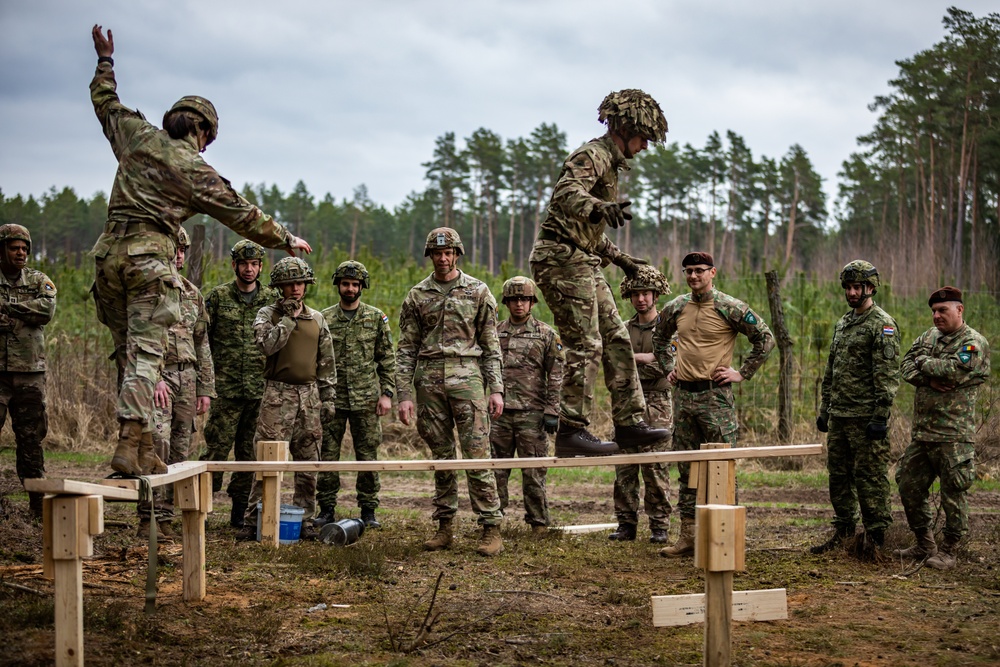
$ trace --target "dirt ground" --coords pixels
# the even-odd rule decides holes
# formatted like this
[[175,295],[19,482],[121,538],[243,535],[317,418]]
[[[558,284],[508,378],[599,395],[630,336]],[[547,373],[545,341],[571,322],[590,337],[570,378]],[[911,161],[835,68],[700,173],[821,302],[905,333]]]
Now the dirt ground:
[[[149,617],[143,611],[148,544],[135,536],[134,504],[107,504],[105,533],[95,539],[95,557],[84,564],[85,652],[87,665],[509,665],[701,665],[703,626],[653,628],[650,596],[704,592],[703,578],[690,559],[660,558],[643,522],[636,543],[611,543],[606,531],[575,536],[554,532],[537,539],[522,524],[519,483],[511,484],[512,500],[503,529],[505,552],[490,560],[475,555],[477,527],[463,497],[457,543],[451,551],[426,554],[419,547],[432,531],[429,475],[387,474],[382,476],[381,530],[366,532],[356,545],[343,549],[308,541],[275,550],[237,540],[228,526],[228,497],[218,493],[208,524],[206,600],[192,605],[181,602],[180,540],[159,545],[157,612]],[[825,489],[787,480],[768,486],[741,472],[740,502],[748,507],[747,570],[735,576],[735,590],[787,588],[789,620],[733,624],[733,659],[737,665],[1000,665],[1000,553],[1000,493],[980,491],[971,495],[972,535],[955,570],[940,572],[887,558],[874,563],[860,562],[844,550],[813,556],[806,548],[826,538],[830,513]],[[41,577],[41,529],[28,518],[26,499],[7,459],[1,460],[0,487],[0,665],[49,665],[54,659],[52,583]],[[550,474],[550,509],[557,525],[613,522],[610,483],[559,476]],[[104,474],[97,466],[49,465],[49,475],[91,480]],[[345,475],[338,516],[355,516],[352,475]],[[911,538],[899,511],[887,546],[906,546]]]

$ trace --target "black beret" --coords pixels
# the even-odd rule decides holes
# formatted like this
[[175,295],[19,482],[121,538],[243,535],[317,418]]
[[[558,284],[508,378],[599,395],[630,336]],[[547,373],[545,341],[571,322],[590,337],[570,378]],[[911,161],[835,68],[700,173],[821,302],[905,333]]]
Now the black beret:
[[962,301],[962,293],[960,289],[952,286],[946,286],[938,289],[931,294],[928,301],[928,305],[932,306],[936,303],[955,301],[961,303]]
[[711,254],[703,252],[691,252],[684,257],[682,261],[682,268],[691,265],[706,265],[714,268],[714,261]]

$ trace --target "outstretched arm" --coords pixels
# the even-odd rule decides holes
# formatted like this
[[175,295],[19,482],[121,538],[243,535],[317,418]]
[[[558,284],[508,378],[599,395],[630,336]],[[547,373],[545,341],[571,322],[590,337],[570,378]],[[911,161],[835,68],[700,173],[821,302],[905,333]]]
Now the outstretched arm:
[[111,57],[114,52],[114,44],[112,31],[108,28],[107,33],[107,37],[105,37],[102,31],[103,27],[101,25],[95,24],[92,29],[92,35],[96,52],[98,57]]

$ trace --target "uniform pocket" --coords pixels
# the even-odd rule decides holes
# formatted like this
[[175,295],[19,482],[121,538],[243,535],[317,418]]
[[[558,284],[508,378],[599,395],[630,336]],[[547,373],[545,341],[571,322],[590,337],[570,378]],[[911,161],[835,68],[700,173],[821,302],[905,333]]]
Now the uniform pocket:
[[949,491],[960,492],[968,490],[975,480],[974,446],[970,443],[963,443],[948,454],[946,462],[948,468],[946,479],[942,479],[942,486],[946,486]]

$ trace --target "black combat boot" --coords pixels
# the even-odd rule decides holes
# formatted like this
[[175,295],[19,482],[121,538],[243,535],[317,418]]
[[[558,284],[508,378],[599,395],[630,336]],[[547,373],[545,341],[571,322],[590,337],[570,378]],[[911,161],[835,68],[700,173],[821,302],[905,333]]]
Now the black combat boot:
[[587,456],[604,456],[618,453],[619,449],[617,443],[601,441],[585,429],[571,426],[561,422],[555,441],[555,451],[556,457],[565,458]]
[[636,540],[637,528],[635,524],[623,523],[619,523],[618,528],[613,532],[608,535],[608,539],[614,541],[632,541]]
[[41,519],[43,515],[43,503],[44,493],[40,492],[28,492],[29,504],[29,510],[30,514],[33,519]]
[[232,504],[230,518],[230,525],[232,528],[239,529],[244,527],[245,523],[245,516],[247,508],[247,502],[233,499]]
[[809,549],[810,553],[817,555],[822,554],[839,547],[843,545],[846,540],[854,535],[855,529],[853,526],[849,528],[837,527],[833,535],[825,542],[819,545],[814,546]]
[[622,425],[616,424],[615,429],[615,441],[623,446],[636,448],[640,448],[667,438],[670,436],[670,431],[666,429],[651,428],[648,424],[641,420],[633,425]]
[[335,508],[332,507],[326,508],[321,505],[319,514],[313,519],[313,523],[316,528],[322,528],[324,525],[335,522]]
[[649,540],[650,542],[655,544],[668,542],[668,532],[667,528],[659,528],[651,527],[651,534]]
[[381,528],[381,523],[375,518],[375,508],[369,507],[363,507],[361,510],[361,519],[364,523],[366,527],[374,529]]

